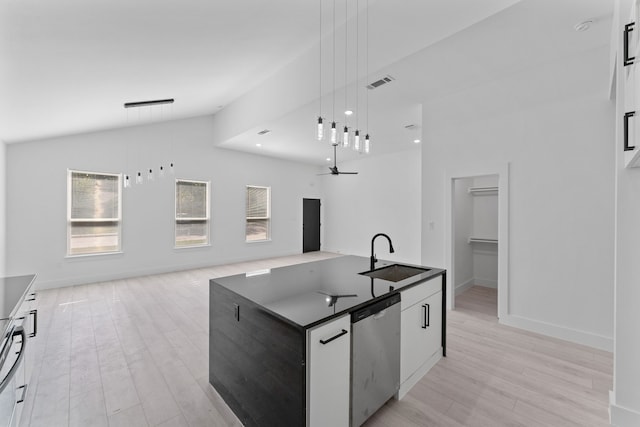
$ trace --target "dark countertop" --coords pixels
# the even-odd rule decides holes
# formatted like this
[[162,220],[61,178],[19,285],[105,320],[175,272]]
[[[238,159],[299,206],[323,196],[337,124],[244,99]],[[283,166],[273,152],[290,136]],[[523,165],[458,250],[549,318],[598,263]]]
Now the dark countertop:
[[[336,258],[232,276],[211,279],[210,284],[217,284],[263,307],[268,311],[285,321],[299,327],[308,328],[353,311],[377,299],[381,299],[394,293],[443,274],[445,270],[441,269],[402,263],[398,264],[427,268],[431,270],[398,282],[393,282],[380,279],[373,279],[357,273],[369,271],[369,257],[344,256]],[[376,265],[377,269],[397,262],[379,260]],[[356,295],[336,298],[341,295]]]
[[0,330],[4,332],[6,328],[16,314],[16,311],[21,304],[35,279],[36,275],[32,274],[28,275],[11,277],[0,277]]

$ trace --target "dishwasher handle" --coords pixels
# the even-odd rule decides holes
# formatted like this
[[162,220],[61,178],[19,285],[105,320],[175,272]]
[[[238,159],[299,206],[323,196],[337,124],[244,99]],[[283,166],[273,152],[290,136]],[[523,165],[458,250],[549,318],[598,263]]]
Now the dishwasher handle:
[[384,309],[374,314],[372,317],[377,320],[385,316],[388,310]]
[[399,292],[380,300],[376,301],[368,305],[353,312],[351,316],[351,322],[354,324],[366,318],[371,317],[375,319],[383,317],[386,313],[387,309],[401,301],[400,293]]

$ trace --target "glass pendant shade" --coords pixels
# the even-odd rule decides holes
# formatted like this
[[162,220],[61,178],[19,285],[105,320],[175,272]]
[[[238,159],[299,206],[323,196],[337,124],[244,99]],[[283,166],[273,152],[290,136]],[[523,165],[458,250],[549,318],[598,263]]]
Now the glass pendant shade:
[[175,170],[174,163],[170,163],[170,168],[169,170],[172,175],[175,174]]
[[360,139],[359,130],[356,129],[354,136],[354,142],[353,149],[356,151],[360,151]]
[[368,133],[365,137],[364,146],[364,152],[367,154],[369,154],[370,150],[370,139]]
[[154,177],[152,169],[149,169],[147,176],[147,180],[149,181],[153,181],[154,179]]
[[317,138],[320,142],[324,137],[324,134],[323,121],[322,117],[319,117],[318,119],[317,130]]
[[165,171],[163,166],[161,165],[159,168],[159,174],[160,178],[163,178],[165,174]]
[[143,178],[141,174],[141,172],[137,172],[136,179],[136,184],[142,184],[143,182]]
[[337,134],[336,123],[334,122],[332,122],[331,129],[331,143],[334,144],[336,143],[337,139]]
[[125,175],[124,178],[123,184],[124,188],[130,188],[131,184],[129,177],[129,175]]
[[347,148],[348,146],[349,148],[349,134],[348,127],[346,126],[344,127],[343,136],[343,147]]

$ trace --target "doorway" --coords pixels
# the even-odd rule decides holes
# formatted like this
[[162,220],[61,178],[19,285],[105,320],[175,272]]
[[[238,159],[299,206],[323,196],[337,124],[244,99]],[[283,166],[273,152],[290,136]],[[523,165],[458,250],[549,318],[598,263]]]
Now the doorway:
[[[447,186],[445,206],[445,264],[448,271],[447,278],[447,309],[456,309],[456,294],[460,295],[465,289],[478,285],[476,297],[492,300],[492,306],[484,309],[500,322],[508,321],[509,315],[509,163],[495,163],[497,164],[478,165],[447,173]],[[475,206],[479,212],[490,212],[489,218],[470,218]],[[466,259],[459,256],[466,251]],[[476,254],[476,265],[472,264]],[[467,219],[460,219],[466,215]]]
[[453,284],[456,300],[456,308],[497,319],[498,250],[498,175],[457,178],[453,179],[452,216],[454,278]]
[[320,210],[321,204],[320,199],[313,199],[303,198],[303,253],[315,251],[319,251],[321,243],[320,240],[320,229],[321,225],[320,220]]

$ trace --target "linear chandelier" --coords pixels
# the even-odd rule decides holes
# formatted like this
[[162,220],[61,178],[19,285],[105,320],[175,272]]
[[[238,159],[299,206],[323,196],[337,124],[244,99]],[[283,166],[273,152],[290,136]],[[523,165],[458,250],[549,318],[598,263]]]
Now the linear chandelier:
[[[335,112],[336,108],[336,64],[337,60],[336,47],[336,0],[333,0],[333,30],[332,39],[333,43],[332,54],[333,58],[332,83],[332,114],[329,139],[332,145],[352,149],[357,152],[369,154],[371,146],[370,135],[368,131],[368,117],[369,113],[368,92],[366,90],[365,109],[365,115],[364,141],[361,140],[360,116],[359,111],[355,112],[355,123],[350,125],[349,120],[355,111],[348,108],[348,46],[349,42],[348,21],[348,0],[344,0],[345,4],[345,19],[344,76],[344,117],[344,122],[342,126],[342,141],[338,136],[338,123]],[[320,18],[319,67],[320,104],[317,122],[317,131],[316,136],[319,141],[325,140],[325,118],[322,111],[322,41],[323,37],[322,28],[322,4],[323,0],[319,0],[320,9],[319,14]],[[360,11],[359,0],[356,1],[356,8],[355,73],[356,88],[355,93],[355,107],[359,109],[359,86],[360,19]],[[365,74],[368,78],[369,46],[369,21],[368,17],[369,9],[367,0],[366,9],[366,26],[365,36],[366,67]]]
[[[150,109],[155,106],[174,103],[174,98],[167,98],[169,99],[164,99],[144,101],[128,102],[123,104],[125,109],[147,107]],[[148,168],[138,169],[133,180],[137,184],[143,184],[145,179],[142,170],[146,171],[146,180],[149,182],[153,181],[155,174],[152,166]],[[164,177],[167,170],[171,174],[175,174],[175,163],[170,161],[167,169],[162,163],[157,170],[157,174],[160,178]],[[130,188],[132,184],[132,180],[129,174],[125,173],[124,175],[123,184],[124,188]],[[128,122],[128,114],[127,116],[127,124]]]

